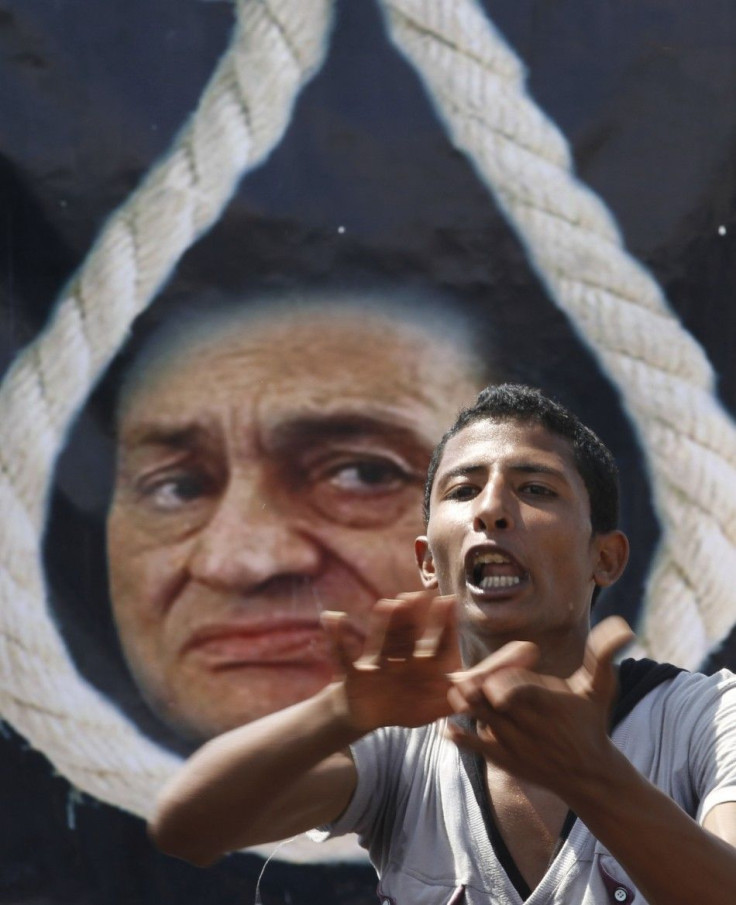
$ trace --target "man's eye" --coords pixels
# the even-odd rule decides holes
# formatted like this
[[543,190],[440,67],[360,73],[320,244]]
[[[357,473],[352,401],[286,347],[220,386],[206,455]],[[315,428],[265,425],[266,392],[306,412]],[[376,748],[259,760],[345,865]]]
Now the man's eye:
[[394,463],[381,460],[363,460],[339,464],[333,467],[328,474],[329,485],[345,492],[369,494],[375,492],[383,492],[397,489],[407,483],[412,478],[407,472]]
[[477,494],[477,488],[471,484],[461,484],[450,488],[445,495],[446,500],[447,499],[458,501],[464,501],[474,498]]
[[524,493],[535,496],[556,496],[555,492],[550,488],[542,484],[532,483],[530,484],[526,484],[521,488]]

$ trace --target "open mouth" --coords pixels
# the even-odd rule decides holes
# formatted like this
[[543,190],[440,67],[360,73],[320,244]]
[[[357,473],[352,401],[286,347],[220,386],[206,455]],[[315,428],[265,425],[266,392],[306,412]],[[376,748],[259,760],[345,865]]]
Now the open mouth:
[[466,564],[466,583],[474,590],[479,591],[485,594],[512,590],[520,585],[528,578],[528,574],[512,556],[504,551],[498,550],[478,549],[470,552]]

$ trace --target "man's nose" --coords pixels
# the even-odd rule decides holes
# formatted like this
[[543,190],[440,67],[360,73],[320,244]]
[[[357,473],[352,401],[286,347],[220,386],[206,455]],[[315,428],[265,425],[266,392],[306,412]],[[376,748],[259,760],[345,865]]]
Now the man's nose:
[[197,533],[189,562],[189,570],[192,577],[208,585],[243,591],[279,577],[314,577],[321,571],[324,552],[316,539],[297,523],[285,500],[275,501],[259,489],[257,484],[233,479],[219,499],[210,519]]
[[509,490],[502,477],[497,477],[488,481],[482,492],[475,498],[474,527],[475,531],[490,532],[497,530],[505,530],[513,526],[512,502]]

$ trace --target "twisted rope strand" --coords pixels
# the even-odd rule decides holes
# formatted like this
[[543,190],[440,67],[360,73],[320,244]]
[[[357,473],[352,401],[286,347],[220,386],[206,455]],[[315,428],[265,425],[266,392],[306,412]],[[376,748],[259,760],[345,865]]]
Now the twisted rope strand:
[[[702,349],[674,317],[653,277],[624,249],[617,227],[604,204],[575,178],[566,139],[535,105],[525,90],[522,66],[510,60],[513,54],[475,0],[381,0],[392,40],[419,72],[454,143],[467,154],[525,246],[530,260],[552,297],[592,348],[618,389],[646,452],[656,509],[663,526],[663,538],[650,575],[640,633],[640,645],[652,656],[695,668],[736,620],[736,602],[730,586],[736,566],[736,537],[732,534],[736,501],[736,430],[713,396],[714,375]],[[713,512],[716,479],[719,493],[717,512]]]
[[55,460],[70,423],[100,373],[121,345],[135,316],[150,303],[184,252],[218,219],[244,173],[262,161],[284,134],[297,93],[323,62],[331,16],[332,0],[245,0],[239,3],[232,41],[204,91],[195,113],[177,136],[169,153],[155,164],[129,199],[110,217],[78,273],[71,279],[45,330],[13,363],[0,389],[0,496],[7,519],[0,531],[0,598],[3,604],[0,626],[0,660],[3,672],[0,700],[3,715],[36,747],[48,755],[59,770],[86,792],[145,817],[163,780],[178,761],[147,740],[110,703],[81,680],[47,612],[40,546],[48,490]]

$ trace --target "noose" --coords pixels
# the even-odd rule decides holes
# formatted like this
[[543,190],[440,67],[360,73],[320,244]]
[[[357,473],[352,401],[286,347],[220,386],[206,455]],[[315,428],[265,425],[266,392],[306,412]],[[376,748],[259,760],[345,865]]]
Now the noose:
[[694,669],[736,621],[736,602],[731,579],[736,570],[736,429],[713,395],[713,374],[704,352],[673,315],[656,281],[625,249],[616,224],[602,201],[575,177],[570,150],[562,134],[532,101],[526,90],[524,67],[474,0],[381,0],[391,37],[421,75],[454,144],[467,154],[525,246],[529,259],[552,299],[569,317],[620,392],[626,410],[639,435],[649,469],[655,505],[664,533],[649,576],[638,647],[649,655]]
[[[323,62],[332,4],[327,0],[244,0],[238,4],[233,38],[194,112],[164,159],[156,164],[127,202],[111,216],[82,266],[67,287],[45,332],[19,356],[0,389],[0,498],[5,516],[0,535],[1,661],[5,665],[0,700],[3,715],[84,792],[145,816],[156,792],[177,761],[152,744],[79,677],[48,616],[39,541],[53,464],[70,422],[98,376],[121,345],[135,316],[149,304],[183,253],[219,218],[242,175],[259,163],[281,139],[298,92]],[[690,666],[736,622],[727,576],[733,571],[736,538],[736,437],[731,423],[712,396],[712,372],[700,348],[672,316],[654,280],[624,250],[614,222],[602,202],[574,178],[567,142],[526,95],[522,66],[473,0],[382,0],[391,35],[422,76],[455,144],[467,153],[522,240],[552,299],[566,311],[616,384],[645,447],[664,536],[650,579],[641,638],[646,652]]]
[[0,498],[4,515],[0,538],[1,660],[5,667],[0,695],[2,714],[77,787],[99,798],[145,816],[157,791],[177,760],[146,740],[108,701],[81,680],[48,615],[40,546],[47,495],[55,460],[70,423],[97,378],[123,342],[134,318],[151,302],[184,252],[219,218],[243,174],[260,163],[279,142],[289,122],[295,97],[323,63],[332,11],[332,0],[245,0],[238,4],[232,41],[206,87],[196,109],[163,159],[156,163],[130,198],[111,216],[85,261],[66,287],[47,328],[14,362],[0,389]]

